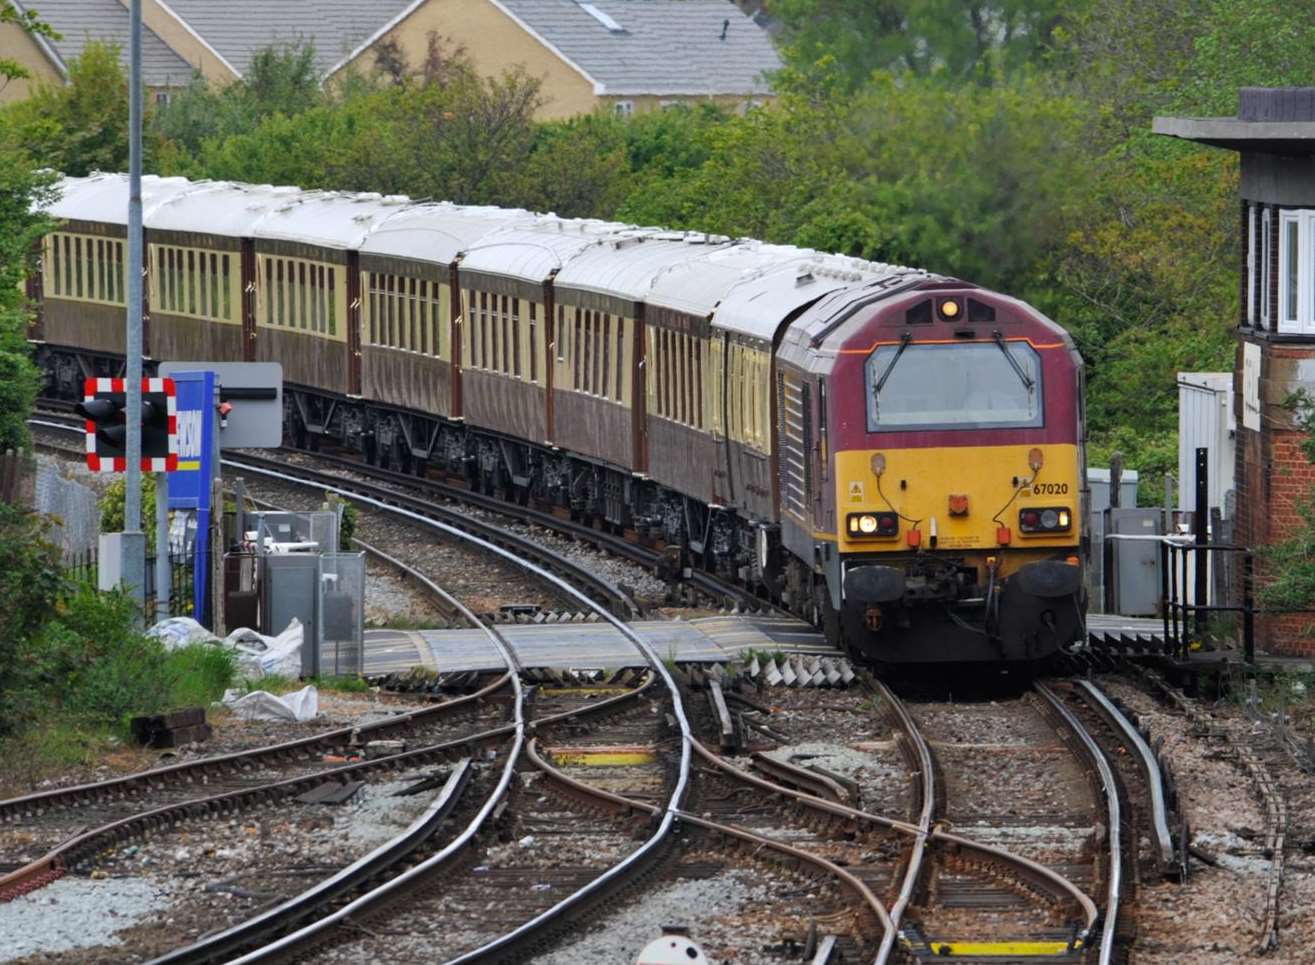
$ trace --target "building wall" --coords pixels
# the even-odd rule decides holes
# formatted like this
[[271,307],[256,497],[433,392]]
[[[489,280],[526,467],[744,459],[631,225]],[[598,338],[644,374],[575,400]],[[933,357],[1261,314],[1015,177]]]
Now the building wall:
[[21,100],[27,97],[35,85],[44,82],[62,84],[62,77],[35,40],[17,25],[8,23],[0,25],[0,51],[5,58],[15,61],[27,69],[32,76],[28,78],[15,79],[0,87],[0,104]]
[[[395,41],[414,68],[425,62],[430,32],[435,33],[448,44],[463,46],[475,67],[485,76],[496,76],[519,65],[543,82],[542,95],[545,102],[536,115],[541,120],[568,117],[590,112],[598,105],[592,82],[538,41],[515,21],[487,0],[429,0],[385,35],[379,42]],[[370,48],[352,63],[365,73],[374,68],[374,51]]]
[[[1315,390],[1315,344],[1277,343],[1243,334],[1239,342],[1256,341],[1261,347],[1260,407],[1262,428],[1258,431],[1244,427],[1241,345],[1237,356],[1235,392],[1237,428],[1236,453],[1237,523],[1236,540],[1239,545],[1256,548],[1284,540],[1302,523],[1297,506],[1315,493],[1315,469],[1301,449],[1305,434],[1294,426],[1291,414],[1282,404],[1293,389],[1303,384]],[[1315,656],[1315,612],[1261,618],[1256,621],[1257,646],[1272,653],[1299,656]],[[1263,560],[1257,560],[1257,580],[1263,584],[1265,574]]]

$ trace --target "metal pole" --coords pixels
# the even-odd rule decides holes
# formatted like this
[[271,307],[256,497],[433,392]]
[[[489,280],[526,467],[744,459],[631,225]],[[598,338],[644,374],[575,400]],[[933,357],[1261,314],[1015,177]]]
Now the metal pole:
[[172,571],[169,550],[168,472],[156,473],[156,539],[155,554],[156,621],[167,619],[171,616]]
[[1195,562],[1193,602],[1198,609],[1195,611],[1194,628],[1198,640],[1204,638],[1208,612],[1200,608],[1209,604],[1208,582],[1209,554],[1205,547],[1208,542],[1209,496],[1208,483],[1208,448],[1201,447],[1196,449],[1196,482],[1194,524]]
[[142,272],[143,268],[141,178],[142,156],[141,17],[141,0],[130,0],[129,162],[129,195],[127,253],[128,288],[126,346],[126,465],[124,513],[125,555],[122,572],[127,585],[139,604],[144,606],[145,560],[145,542],[142,533],[141,488],[141,393],[143,341],[142,330]]
[[1244,654],[1245,660],[1248,665],[1254,664],[1255,654],[1255,636],[1254,619],[1255,615],[1254,594],[1254,566],[1253,557],[1249,549],[1244,551],[1243,602],[1243,624]]

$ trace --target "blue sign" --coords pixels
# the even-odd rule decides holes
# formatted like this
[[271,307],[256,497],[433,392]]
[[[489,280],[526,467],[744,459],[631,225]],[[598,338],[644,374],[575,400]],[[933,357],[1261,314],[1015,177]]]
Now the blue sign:
[[215,407],[215,375],[207,370],[173,373],[177,394],[176,410],[178,453],[177,470],[169,474],[169,509],[174,510],[210,510],[216,447],[214,437]]
[[218,459],[215,373],[208,371],[173,372],[177,395],[176,411],[178,453],[177,470],[168,474],[168,505],[171,510],[195,511],[196,515],[193,576],[193,616],[203,624],[209,626],[207,586],[210,568],[208,558],[213,482],[219,466]]

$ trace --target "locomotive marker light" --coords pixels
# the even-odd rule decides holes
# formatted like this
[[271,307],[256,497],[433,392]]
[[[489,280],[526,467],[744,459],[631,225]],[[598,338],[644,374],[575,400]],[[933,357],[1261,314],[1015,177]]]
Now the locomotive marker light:
[[1019,511],[1020,531],[1024,534],[1045,534],[1066,532],[1071,528],[1072,512],[1066,507],[1042,507],[1038,508],[1026,508]]

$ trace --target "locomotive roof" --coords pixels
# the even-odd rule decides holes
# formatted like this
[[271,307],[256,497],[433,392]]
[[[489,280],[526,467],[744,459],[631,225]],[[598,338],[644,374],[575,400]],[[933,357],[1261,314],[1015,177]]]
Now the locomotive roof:
[[647,300],[657,278],[669,268],[702,257],[715,247],[723,247],[730,242],[725,236],[644,228],[623,230],[614,236],[581,251],[564,267],[554,280],[555,286],[594,292],[636,302]]
[[[58,187],[59,197],[43,209],[54,218],[122,225],[126,225],[128,212],[128,179],[127,175],[95,173],[89,176],[62,179]],[[142,178],[142,202],[144,218],[152,214],[157,207],[177,195],[194,188],[197,183],[181,177],[163,178],[148,174]]]
[[622,224],[589,219],[565,219],[552,215],[543,215],[529,225],[518,225],[493,232],[471,245],[462,261],[462,269],[510,277],[533,283],[541,283],[550,278],[583,250],[628,228]]
[[285,203],[273,205],[263,217],[253,225],[251,236],[255,238],[291,242],[335,249],[359,249],[367,237],[382,223],[411,202],[403,196],[384,196],[372,193],[363,194],[308,191],[292,195]]
[[876,276],[905,270],[837,255],[830,255],[792,246],[770,244],[746,239],[668,267],[655,279],[647,302],[699,316],[711,316],[714,327],[770,342],[782,321],[797,309],[830,291]]
[[400,210],[382,224],[366,238],[360,249],[363,253],[397,256],[450,265],[459,254],[493,232],[516,224],[533,222],[538,216],[522,209],[507,209],[490,206],[473,206],[457,205],[449,202],[415,204]]

